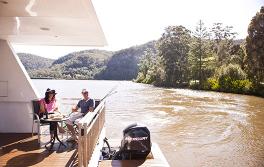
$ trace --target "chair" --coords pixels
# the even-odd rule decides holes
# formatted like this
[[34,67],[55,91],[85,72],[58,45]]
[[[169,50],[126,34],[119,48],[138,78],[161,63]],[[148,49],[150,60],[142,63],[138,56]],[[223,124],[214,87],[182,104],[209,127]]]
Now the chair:
[[95,107],[96,109],[99,104],[100,104],[101,100],[99,99],[94,99],[95,103]]
[[38,143],[40,143],[40,126],[49,125],[48,123],[41,123],[40,118],[44,115],[40,114],[40,99],[34,99],[36,100],[32,100],[32,106],[33,116],[32,131],[32,136],[33,138],[34,128],[35,123],[37,123],[38,133],[37,131],[38,135]]
[[[78,135],[79,133],[78,126],[75,122],[73,125],[74,131],[75,129],[75,134]],[[95,108],[94,109],[96,109],[96,107],[100,104],[101,100],[99,99],[94,99],[95,104]],[[66,130],[67,136],[67,140],[68,138],[68,134],[71,133],[69,130]],[[61,126],[65,129],[67,129],[66,126]],[[73,113],[70,113],[69,116],[70,118],[70,115]]]

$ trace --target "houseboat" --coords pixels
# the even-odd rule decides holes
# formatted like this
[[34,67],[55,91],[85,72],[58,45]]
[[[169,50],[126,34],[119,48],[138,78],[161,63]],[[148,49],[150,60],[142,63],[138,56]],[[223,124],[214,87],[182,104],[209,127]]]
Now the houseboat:
[[[67,144],[65,148],[57,143],[51,150],[45,148],[42,141],[39,141],[38,136],[40,130],[34,122],[34,108],[31,101],[40,97],[29,76],[12,47],[12,44],[33,45],[64,46],[105,46],[107,43],[91,0],[0,0],[0,116],[0,166],[93,166],[107,167],[110,166],[169,166],[157,144],[149,140],[148,145],[150,148],[144,158],[132,157],[137,154],[128,151],[132,148],[131,143],[147,139],[150,136],[137,136],[129,135],[133,130],[148,131],[146,127],[134,124],[123,130],[124,139],[111,139],[107,140],[105,137],[105,99],[96,101],[99,102],[94,112],[87,114],[78,124],[78,143],[74,144]],[[33,128],[34,136],[31,135]],[[67,101],[67,98],[61,100]]]

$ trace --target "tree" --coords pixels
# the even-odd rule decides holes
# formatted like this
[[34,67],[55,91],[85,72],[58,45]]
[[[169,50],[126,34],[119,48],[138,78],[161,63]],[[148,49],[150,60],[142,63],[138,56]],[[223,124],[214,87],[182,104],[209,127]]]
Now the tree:
[[230,63],[233,64],[237,64],[243,69],[244,69],[244,65],[243,61],[245,56],[245,48],[244,43],[240,43],[242,44],[237,44],[233,45],[233,47],[231,49],[230,54],[231,56],[229,60],[229,65]]
[[209,33],[201,20],[199,20],[199,21],[194,32],[193,31],[193,36],[192,41],[190,47],[189,60],[189,64],[191,67],[191,71],[193,79],[196,81],[198,75],[199,83],[200,87],[202,83],[205,79],[204,73],[206,64],[206,57],[207,59],[209,52]]
[[144,54],[141,60],[140,61],[139,68],[139,72],[140,72],[145,76],[146,76],[149,69],[153,64],[153,53],[149,48],[148,50],[144,52]]
[[162,35],[162,36],[158,41],[157,45],[158,55],[161,59],[162,63],[162,67],[164,70],[165,75],[164,76],[164,85],[167,86],[181,86],[185,83],[188,82],[188,58],[190,35],[190,31],[185,28],[186,27],[180,26],[170,26],[165,29],[165,31]]
[[216,54],[217,58],[217,63],[218,67],[228,63],[231,55],[230,52],[233,45],[233,40],[235,37],[237,33],[236,33],[232,31],[233,27],[231,26],[223,26],[223,24],[221,23],[214,23],[212,29],[211,28],[212,37],[214,41],[214,44],[213,49]]
[[249,25],[248,30],[248,35],[246,39],[246,43],[245,47],[246,49],[246,55],[244,60],[245,66],[245,68],[250,78],[257,84],[264,81],[264,6],[262,6],[260,10],[252,19]]

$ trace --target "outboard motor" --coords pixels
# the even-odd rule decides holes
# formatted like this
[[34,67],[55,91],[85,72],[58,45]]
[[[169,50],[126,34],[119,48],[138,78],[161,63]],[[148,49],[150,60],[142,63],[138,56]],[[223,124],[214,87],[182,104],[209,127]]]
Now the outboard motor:
[[150,152],[151,151],[151,147],[150,132],[147,127],[143,125],[139,125],[135,123],[130,125],[126,128],[123,131],[123,138],[121,142],[121,146],[119,151],[114,159],[128,160],[141,159],[145,159]]

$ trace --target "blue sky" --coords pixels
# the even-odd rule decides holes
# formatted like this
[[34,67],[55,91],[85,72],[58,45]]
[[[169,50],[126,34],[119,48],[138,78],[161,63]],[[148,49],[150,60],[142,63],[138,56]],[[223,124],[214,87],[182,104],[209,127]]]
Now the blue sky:
[[[184,0],[92,0],[94,6],[109,45],[98,49],[113,50],[117,50],[144,43],[159,38],[163,32],[165,27],[171,25],[182,25],[191,30],[192,30],[201,18],[207,27],[211,27],[213,23],[219,22],[234,27],[234,31],[238,33],[237,38],[245,38],[247,34],[247,28],[251,19],[264,4],[264,0]],[[26,52],[35,54],[40,56],[52,58],[57,58],[73,51],[88,49],[91,49],[88,47],[76,47],[54,46],[34,46],[14,45],[15,52]]]

